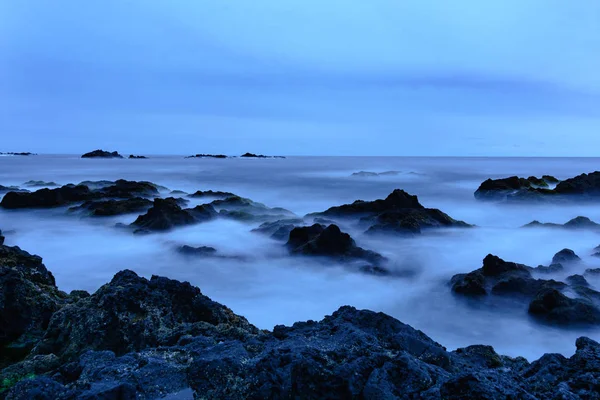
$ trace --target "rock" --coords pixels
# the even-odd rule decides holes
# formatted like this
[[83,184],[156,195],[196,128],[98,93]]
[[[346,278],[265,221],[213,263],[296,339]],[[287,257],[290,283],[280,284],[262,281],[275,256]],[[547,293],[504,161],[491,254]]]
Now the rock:
[[226,199],[230,197],[238,197],[234,194],[229,192],[217,191],[207,190],[209,191],[202,191],[200,190],[188,196],[194,198],[204,198],[206,197],[220,199]]
[[379,173],[375,172],[364,171],[360,171],[358,172],[352,173],[352,175],[350,176],[357,177],[369,177],[390,176],[395,176],[400,174],[402,172],[398,171],[387,171]]
[[199,222],[197,215],[201,215],[201,211],[194,211],[194,216],[191,210],[183,210],[177,203],[176,198],[166,198],[168,199],[155,198],[152,207],[144,214],[139,216],[131,225],[137,228],[136,232],[141,233],[155,231],[163,231],[171,229],[175,227],[189,225]]
[[554,255],[553,260],[552,258],[552,263],[559,263],[561,264],[577,262],[581,260],[574,252],[573,250],[569,249],[563,249]]
[[188,156],[184,158],[215,158],[222,159],[229,158],[228,156],[220,154],[216,155],[208,154],[195,154],[197,155]]
[[120,200],[88,201],[79,206],[70,208],[69,211],[76,211],[85,210],[89,211],[91,216],[112,216],[138,212],[145,211],[149,209],[153,204],[153,202],[147,199],[138,197],[137,197]]
[[60,188],[52,189],[44,188],[31,193],[15,192],[10,192],[5,195],[0,203],[0,207],[8,209],[31,208],[45,208],[56,207],[70,204],[76,202],[88,200],[93,195],[89,188],[85,186],[66,185]]
[[595,268],[591,269],[586,269],[585,272],[586,275],[600,275],[600,268]]
[[570,220],[564,224],[546,223],[541,223],[538,221],[533,221],[527,224],[522,227],[534,227],[557,228],[562,228],[576,230],[585,230],[587,229],[592,230],[596,230],[600,229],[600,225],[592,221],[586,217],[579,216]]
[[574,274],[566,278],[566,280],[570,285],[585,286],[589,286],[589,284],[585,278],[584,277],[584,276],[578,274]]
[[190,209],[185,209],[185,211],[191,214],[195,218],[197,222],[202,222],[209,221],[217,217],[218,214],[214,208],[209,204],[203,204]]
[[24,156],[37,155],[36,153],[26,152],[6,152],[4,153],[0,152],[0,155],[7,155],[20,156]]
[[556,193],[567,196],[574,196],[592,198],[598,197],[600,194],[600,172],[596,171],[588,174],[582,174],[573,178],[567,179],[557,184],[554,190]]
[[553,288],[545,288],[540,291],[531,302],[529,306],[529,314],[537,317],[545,321],[561,325],[584,324],[600,324],[600,311],[589,302],[579,299],[571,299]]
[[95,196],[109,198],[118,198],[147,197],[159,196],[159,186],[150,182],[142,181],[129,181],[120,179],[104,187],[97,189]]
[[[214,302],[188,283],[183,283],[165,278],[154,276],[149,280],[140,277],[132,271],[126,270],[117,273],[110,283],[105,285],[89,297],[67,305],[54,314],[43,339],[35,349],[36,354],[54,354],[64,360],[70,360],[87,350],[109,350],[118,355],[160,345],[175,331],[187,323],[205,322],[211,325],[226,324],[252,332],[257,332],[256,328],[251,325],[242,317],[235,315],[231,310]],[[71,322],[78,321],[77,325]]]
[[50,182],[40,181],[31,180],[24,183],[25,186],[34,187],[52,187],[59,186],[58,184],[54,182]]
[[0,231],[0,245],[4,245],[5,237],[3,235],[1,229]]
[[130,154],[128,158],[131,159],[148,159],[148,157],[144,156]]
[[550,274],[551,273],[556,273],[561,271],[564,270],[564,266],[562,264],[558,263],[553,263],[548,266],[545,266],[541,265],[533,269],[533,271],[540,273]]
[[28,192],[28,190],[23,189],[19,189],[19,187],[15,186],[6,186],[0,185],[0,195],[1,193],[14,192]]
[[[474,194],[476,199],[481,200],[505,200],[507,196],[513,194],[518,191],[533,188],[541,181],[533,176],[527,179],[514,176],[501,179],[488,179],[481,184]],[[529,180],[533,177],[533,181]]]
[[549,287],[561,289],[565,284],[551,280],[534,279],[530,274],[534,269],[525,265],[512,262],[507,262],[496,256],[489,254],[484,258],[482,267],[467,274],[458,274],[452,277],[450,283],[453,292],[461,295],[474,296],[483,296],[490,293],[494,295],[519,296],[530,300],[537,292],[543,288]]
[[117,151],[110,152],[102,150],[95,150],[93,151],[85,154],[80,157],[83,158],[123,158]]
[[315,224],[309,227],[299,227],[295,228],[290,232],[288,241],[286,245],[291,254],[301,255],[322,256],[332,257],[343,260],[361,259],[378,265],[386,261],[384,257],[372,251],[365,250],[357,246],[353,239],[346,233],[342,232],[337,225],[330,225],[326,228],[320,224]]
[[53,313],[61,306],[66,296],[58,291],[53,275],[46,269],[40,257],[30,254],[17,247],[0,245],[0,368],[7,363],[22,359],[26,356],[39,338],[43,335]]
[[259,155],[251,153],[245,153],[239,157],[246,158],[286,158],[283,156],[271,156]]
[[283,241],[288,239],[291,231],[298,225],[303,225],[304,223],[302,219],[285,219],[272,222],[266,222],[262,223],[259,227],[252,230],[252,232],[260,233],[269,236],[273,239]]
[[216,255],[217,251],[215,248],[207,246],[196,247],[192,247],[187,245],[185,245],[178,248],[177,251],[181,254],[190,256],[194,256],[211,257]]
[[307,217],[348,218],[359,218],[362,224],[369,226],[366,232],[370,234],[381,233],[418,234],[423,229],[428,228],[451,227],[470,227],[464,222],[455,220],[439,210],[425,208],[419,202],[417,196],[413,196],[402,190],[396,189],[386,199],[371,201],[358,200],[353,203],[330,208],[326,211],[307,215]]
[[279,207],[270,208],[261,203],[255,202],[249,199],[234,195],[225,198],[212,201],[210,205],[219,211],[219,216],[244,222],[259,222],[274,221],[297,216],[290,211]]

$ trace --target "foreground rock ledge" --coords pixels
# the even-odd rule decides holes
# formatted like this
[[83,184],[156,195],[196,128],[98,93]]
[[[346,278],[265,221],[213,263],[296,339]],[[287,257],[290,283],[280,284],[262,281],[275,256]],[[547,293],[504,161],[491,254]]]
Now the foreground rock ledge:
[[[0,246],[0,279],[11,278],[25,289],[14,292],[4,279],[0,286],[0,338],[19,316],[10,307],[25,301],[21,296],[47,296],[52,315],[32,313],[29,324],[9,336],[18,342],[23,334],[36,342],[29,354],[23,354],[20,361],[8,362],[0,372],[0,399],[155,399],[178,393],[178,399],[460,399],[470,398],[483,399],[597,399],[600,382],[600,344],[588,338],[578,338],[576,354],[569,358],[550,353],[531,363],[524,359],[498,355],[492,347],[479,345],[448,351],[423,333],[387,315],[346,306],[320,321],[299,322],[290,327],[276,326],[272,332],[261,331],[226,307],[211,300],[190,284],[155,276],[147,280],[128,270],[122,271],[92,295],[78,290],[68,295],[57,290],[52,277],[39,258],[14,247]],[[9,344],[3,341],[1,354]]]

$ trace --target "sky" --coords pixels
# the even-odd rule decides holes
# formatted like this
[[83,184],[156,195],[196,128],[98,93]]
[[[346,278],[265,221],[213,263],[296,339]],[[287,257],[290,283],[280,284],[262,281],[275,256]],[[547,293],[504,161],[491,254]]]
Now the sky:
[[0,0],[0,151],[32,151],[42,153],[80,153],[99,148],[137,154],[254,153],[292,155],[473,156],[597,156],[600,145],[600,0],[452,0],[167,0]]

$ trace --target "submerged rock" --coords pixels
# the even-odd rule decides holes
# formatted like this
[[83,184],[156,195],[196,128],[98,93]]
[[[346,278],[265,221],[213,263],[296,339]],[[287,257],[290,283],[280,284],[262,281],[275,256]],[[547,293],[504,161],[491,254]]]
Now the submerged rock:
[[376,172],[364,171],[361,171],[353,173],[352,172],[351,176],[356,177],[371,177],[390,176],[394,176],[398,175],[402,172],[400,171],[387,171],[378,173]]
[[148,157],[147,156],[139,155],[134,155],[132,154],[127,158],[132,159],[148,159]]
[[144,211],[149,209],[154,203],[150,200],[138,197],[137,197],[120,200],[88,201],[79,206],[70,208],[69,211],[76,211],[85,210],[89,211],[91,216],[113,216]]
[[31,180],[24,183],[25,186],[34,187],[52,187],[59,186],[58,184],[54,182],[50,182],[40,181]]
[[240,157],[245,158],[286,158],[283,156],[274,156],[258,155],[253,153],[249,153],[247,152],[240,156]]
[[10,192],[5,195],[0,203],[0,207],[8,209],[31,208],[48,208],[61,206],[87,200],[94,196],[87,186],[77,185],[67,185],[54,189],[41,189],[34,192]]
[[287,241],[289,237],[290,232],[298,225],[304,225],[304,221],[301,219],[283,219],[272,222],[266,222],[262,223],[259,227],[252,230],[252,232],[260,233],[269,236],[273,239],[283,241]]
[[195,154],[197,155],[193,155],[185,157],[186,158],[213,158],[222,159],[229,158],[228,156],[221,154],[214,155],[212,154]]
[[540,179],[535,177],[523,178],[513,176],[508,178],[496,179],[488,179],[481,184],[474,194],[476,199],[481,200],[506,200],[508,196],[523,197],[533,197],[541,193],[550,192],[546,189],[549,183],[555,183],[556,177],[545,176]]
[[194,247],[187,245],[183,245],[176,250],[181,254],[190,256],[194,256],[211,257],[216,256],[217,252],[215,248],[207,246]]
[[570,220],[564,224],[548,223],[542,223],[536,220],[533,221],[523,226],[527,228],[541,227],[548,228],[560,228],[576,230],[596,230],[600,229],[600,224],[596,223],[588,218],[583,216],[579,216]]
[[462,221],[455,220],[438,209],[428,209],[420,204],[417,197],[409,194],[402,190],[396,189],[384,199],[369,201],[358,200],[350,204],[330,208],[323,212],[310,214],[306,217],[345,218],[358,218],[361,224],[368,226],[367,233],[383,233],[416,234],[420,233],[421,229],[445,227],[469,227],[470,225]]
[[537,317],[547,322],[562,325],[585,324],[600,324],[600,310],[590,302],[582,299],[572,299],[566,296],[556,289],[550,288],[545,288],[539,292],[531,302],[529,306],[529,314]]
[[111,152],[102,150],[98,149],[100,150],[95,150],[91,152],[83,154],[80,158],[123,158],[123,156],[119,154],[119,153],[115,151]]

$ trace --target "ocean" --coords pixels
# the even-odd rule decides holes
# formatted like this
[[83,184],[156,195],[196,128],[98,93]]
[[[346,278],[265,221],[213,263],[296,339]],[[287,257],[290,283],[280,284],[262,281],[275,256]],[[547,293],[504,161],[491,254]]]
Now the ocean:
[[[118,270],[131,269],[143,276],[160,275],[191,282],[212,299],[226,305],[261,329],[310,319],[318,320],[344,305],[384,312],[418,329],[449,349],[475,344],[491,344],[499,353],[533,359],[549,352],[573,355],[575,339],[583,334],[599,341],[600,330],[559,328],[542,325],[529,318],[523,304],[492,300],[472,304],[452,295],[447,281],[455,274],[478,269],[489,252],[504,259],[533,266],[549,264],[553,254],[566,247],[574,250],[584,261],[557,279],[600,266],[600,258],[591,257],[593,248],[600,244],[600,234],[595,232],[520,228],[533,220],[562,223],[581,215],[600,223],[600,207],[594,204],[510,205],[476,201],[472,194],[485,178],[552,175],[562,179],[599,169],[600,158],[450,158],[408,157],[290,157],[283,159],[187,159],[182,156],[154,156],[145,160],[115,159],[82,159],[77,155],[40,155],[27,157],[13,156],[0,157],[0,185],[20,185],[29,180],[53,181],[61,185],[89,180],[143,180],[190,193],[200,190],[226,190],[273,207],[284,207],[301,216],[359,199],[366,200],[384,198],[397,187],[417,196],[422,204],[478,226],[472,229],[445,229],[429,231],[415,237],[369,237],[351,225],[342,227],[363,247],[379,252],[391,260],[391,268],[406,273],[399,277],[366,275],[334,262],[325,264],[308,258],[289,257],[282,243],[250,231],[259,225],[220,219],[163,233],[139,235],[115,227],[115,223],[132,223],[137,214],[94,219],[66,212],[66,207],[42,210],[0,210],[0,225],[7,243],[41,256],[62,290],[84,289],[92,292],[109,281]],[[179,255],[174,249],[183,244],[214,247],[224,254],[240,257],[217,259],[193,259]],[[372,176],[351,176],[358,171],[399,171],[396,175]],[[600,290],[600,281],[587,279]]]

